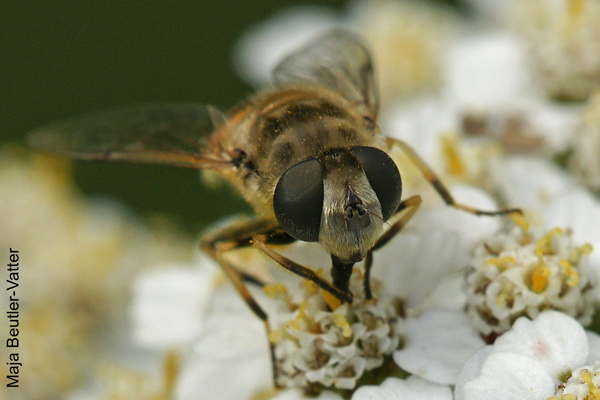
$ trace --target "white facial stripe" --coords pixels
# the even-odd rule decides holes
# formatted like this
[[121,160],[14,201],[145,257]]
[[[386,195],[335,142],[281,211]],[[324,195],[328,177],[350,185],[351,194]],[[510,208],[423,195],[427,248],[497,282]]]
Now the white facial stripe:
[[[319,238],[319,242],[325,246],[329,252],[343,259],[350,259],[358,253],[363,257],[373,246],[383,231],[383,222],[381,218],[381,207],[378,199],[374,191],[371,187],[364,173],[352,174],[350,180],[346,172],[340,180],[337,171],[330,171],[324,181],[324,201]],[[368,226],[360,230],[359,236],[347,229],[345,217],[346,213],[345,201],[348,189],[352,190],[360,199],[364,208],[370,219]]]

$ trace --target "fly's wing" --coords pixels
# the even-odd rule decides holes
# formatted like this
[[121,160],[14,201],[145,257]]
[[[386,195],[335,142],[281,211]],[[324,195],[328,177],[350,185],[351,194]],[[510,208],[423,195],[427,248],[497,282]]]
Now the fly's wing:
[[127,106],[122,108],[100,111],[33,130],[29,137],[29,143],[35,149],[79,159],[159,164],[182,167],[216,169],[226,162],[202,153],[207,137],[226,117],[212,106],[189,103],[170,103]]
[[372,122],[376,121],[379,107],[379,99],[374,77],[374,70],[369,52],[356,35],[341,29],[336,29],[314,40],[296,52],[289,55],[280,62],[273,72],[275,81],[279,86],[303,82],[327,88],[341,95],[357,107],[357,111]]

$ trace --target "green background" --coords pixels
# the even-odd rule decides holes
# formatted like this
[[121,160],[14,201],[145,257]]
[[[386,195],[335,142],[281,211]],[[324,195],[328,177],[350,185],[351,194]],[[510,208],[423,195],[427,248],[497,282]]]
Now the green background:
[[[0,7],[0,142],[23,142],[26,132],[38,126],[94,110],[132,103],[176,101],[194,101],[213,104],[227,110],[252,92],[252,88],[238,77],[232,68],[232,52],[237,39],[254,24],[271,16],[276,12],[294,5],[325,5],[335,10],[343,10],[346,2],[341,0],[306,2],[274,0],[248,1],[72,1],[22,1],[2,0]],[[75,175],[78,186],[87,194],[109,196],[144,215],[157,212],[172,216],[177,224],[192,233],[208,223],[234,211],[248,211],[248,207],[230,191],[206,189],[199,184],[197,171],[162,167],[90,162],[75,162]]]

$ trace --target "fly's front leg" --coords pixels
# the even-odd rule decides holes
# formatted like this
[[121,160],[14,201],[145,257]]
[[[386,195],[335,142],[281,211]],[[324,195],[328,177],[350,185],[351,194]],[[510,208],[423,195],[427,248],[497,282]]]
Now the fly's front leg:
[[421,204],[421,198],[419,195],[415,195],[401,202],[396,212],[392,218],[397,220],[393,222],[390,228],[380,237],[371,250],[366,255],[364,263],[365,275],[364,283],[365,299],[372,299],[372,292],[370,286],[370,275],[373,258],[373,252],[386,244],[398,233],[399,233],[416,212]]
[[386,138],[386,141],[389,147],[396,146],[400,147],[413,163],[418,168],[439,194],[441,196],[445,203],[451,206],[471,213],[477,215],[481,215],[492,216],[513,213],[517,213],[522,214],[521,209],[513,208],[490,211],[481,210],[456,202],[450,193],[431,169],[409,145],[403,141],[392,138]]
[[203,250],[217,262],[228,277],[242,298],[254,313],[259,318],[264,322],[265,327],[269,341],[270,352],[273,370],[273,381],[275,386],[279,388],[280,386],[277,379],[278,375],[276,363],[274,343],[271,342],[270,335],[271,330],[268,320],[268,316],[249,291],[243,279],[244,275],[224,258],[223,254],[228,251],[250,246],[252,242],[253,237],[260,234],[273,238],[278,238],[280,243],[287,241],[292,243],[294,239],[283,233],[276,225],[269,221],[258,218],[248,220],[235,222],[216,231],[208,234],[203,237],[200,244]]
[[253,242],[254,246],[256,247],[273,260],[286,269],[304,278],[313,282],[319,287],[332,295],[342,302],[350,303],[351,304],[353,300],[351,292],[347,290],[343,290],[333,285],[317,275],[314,271],[297,263],[290,259],[278,253],[267,245],[269,243],[274,244],[272,239],[270,239],[268,235],[261,234],[254,237]]

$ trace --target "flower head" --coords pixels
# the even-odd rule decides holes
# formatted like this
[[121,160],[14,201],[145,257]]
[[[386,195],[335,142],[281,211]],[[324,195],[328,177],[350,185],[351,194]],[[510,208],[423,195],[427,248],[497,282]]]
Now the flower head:
[[522,15],[521,28],[528,40],[535,73],[547,94],[553,98],[573,100],[585,100],[600,83],[600,2],[587,0],[562,0],[556,1],[534,0],[516,2],[518,6],[517,11]]
[[383,292],[380,282],[372,282],[374,299],[364,299],[364,276],[356,269],[351,278],[351,289],[355,295],[352,305],[344,304],[334,310],[330,310],[321,291],[310,281],[302,282],[300,296],[290,294],[284,285],[267,286],[265,289],[273,296],[278,296],[286,305],[290,318],[281,327],[272,332],[271,339],[275,342],[277,363],[278,381],[288,387],[305,387],[317,383],[325,387],[334,387],[342,389],[353,389],[364,372],[383,366],[385,356],[390,356],[398,346],[400,338],[400,318],[398,309],[394,299]]
[[[0,233],[0,248],[16,249],[27,259],[26,266],[22,265],[18,282],[20,346],[19,350],[20,358],[27,361],[27,372],[22,375],[21,386],[16,393],[24,399],[62,398],[65,393],[81,382],[103,356],[98,350],[97,335],[103,327],[116,321],[122,321],[129,285],[136,270],[148,267],[151,263],[185,259],[191,252],[191,245],[183,236],[170,229],[149,229],[118,205],[108,201],[88,201],[76,191],[71,180],[67,162],[4,148],[0,150],[0,224],[3,228]],[[2,347],[0,355],[7,359],[8,348]]]
[[[508,234],[500,233],[480,244],[475,250],[475,256],[466,279],[467,301],[468,314],[479,331],[485,335],[500,334],[509,329],[518,317],[523,316],[534,318],[545,309],[559,310],[573,316],[585,326],[589,324],[595,311],[595,300],[592,289],[595,284],[595,278],[585,260],[592,250],[590,244],[574,245],[571,240],[569,232],[556,227],[543,235],[530,229],[525,225],[521,225],[513,228]],[[521,224],[527,224],[523,219]]]

